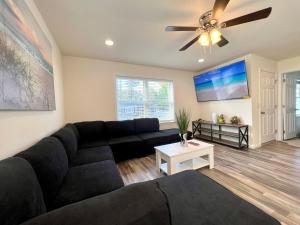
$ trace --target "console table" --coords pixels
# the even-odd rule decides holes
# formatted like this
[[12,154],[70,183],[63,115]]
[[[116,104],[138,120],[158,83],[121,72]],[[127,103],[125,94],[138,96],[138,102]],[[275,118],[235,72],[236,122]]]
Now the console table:
[[239,149],[248,148],[249,146],[249,141],[248,132],[249,128],[248,125],[240,124],[234,125],[236,124],[230,124],[226,123],[222,124],[217,123],[213,123],[209,121],[192,121],[193,136],[195,139],[205,140],[225,145]]

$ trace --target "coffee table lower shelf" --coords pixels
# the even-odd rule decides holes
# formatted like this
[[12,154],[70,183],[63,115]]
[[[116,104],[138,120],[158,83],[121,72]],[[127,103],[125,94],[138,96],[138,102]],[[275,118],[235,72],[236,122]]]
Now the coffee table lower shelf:
[[[181,172],[187,170],[195,170],[199,169],[203,167],[209,166],[209,161],[204,159],[200,157],[198,158],[194,158],[194,159],[182,162],[176,164],[176,173]],[[166,163],[162,163],[160,168],[164,173],[168,174],[168,164]]]

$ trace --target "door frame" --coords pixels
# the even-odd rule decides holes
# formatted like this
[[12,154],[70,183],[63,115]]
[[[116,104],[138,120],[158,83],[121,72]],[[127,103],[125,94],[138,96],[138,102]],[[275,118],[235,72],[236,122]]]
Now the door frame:
[[280,75],[281,83],[281,102],[280,109],[279,109],[281,112],[281,124],[282,122],[281,129],[282,127],[281,132],[281,138],[282,136],[281,140],[283,141],[285,140],[284,137],[285,121],[285,114],[284,110],[285,111],[283,107],[286,101],[285,97],[286,93],[285,95],[286,89],[285,91],[284,84],[285,86],[284,82],[283,82],[286,77],[288,73],[284,73]]
[[262,144],[262,129],[261,110],[261,73],[264,72],[268,73],[272,73],[274,74],[275,82],[275,104],[275,117],[274,115],[275,123],[275,130],[277,131],[275,135],[275,140],[278,140],[278,108],[279,110],[278,103],[278,75],[276,72],[263,69],[260,68],[259,71],[259,93],[258,97],[259,105],[258,109],[259,127],[259,144],[260,146],[264,144],[263,142]]
[[[286,105],[286,89],[284,87],[286,83],[283,82],[283,80],[287,78],[285,77],[289,75],[287,74],[292,74],[298,72],[300,73],[300,69],[299,71],[294,71],[290,72],[282,73],[280,77],[281,79],[281,105],[279,109],[277,110],[281,110],[281,128],[281,136],[280,140],[282,141],[286,141],[284,132],[285,130],[285,108],[282,106]],[[296,117],[296,121],[297,119],[297,115],[295,115]]]
[[284,127],[284,122],[283,107],[283,81],[284,75],[291,73],[298,72],[300,72],[300,68],[298,69],[299,68],[292,70],[283,70],[279,71],[278,76],[278,97],[279,95],[278,102],[278,111],[277,109],[278,115],[278,124],[281,126],[278,126],[277,140],[280,141],[284,141],[283,133]]

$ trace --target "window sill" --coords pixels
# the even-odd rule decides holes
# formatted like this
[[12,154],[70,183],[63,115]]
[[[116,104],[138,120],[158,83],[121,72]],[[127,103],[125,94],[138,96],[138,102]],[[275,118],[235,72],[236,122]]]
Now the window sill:
[[175,121],[161,121],[158,123],[163,124],[168,124],[175,123]]

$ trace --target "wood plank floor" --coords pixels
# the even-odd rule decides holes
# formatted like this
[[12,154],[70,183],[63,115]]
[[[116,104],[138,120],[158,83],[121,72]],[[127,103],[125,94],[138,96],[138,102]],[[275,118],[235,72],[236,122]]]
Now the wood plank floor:
[[[235,150],[231,148],[218,145],[215,146],[215,169],[211,170],[204,168],[198,171],[208,176],[227,188],[242,198],[255,205],[280,221],[283,225],[300,225],[300,148],[294,147],[282,142],[274,142],[269,143],[258,149],[245,151]],[[144,158],[130,160],[118,164],[119,169],[125,183],[128,184],[150,180],[164,175],[158,173],[155,168],[155,156],[152,155]]]

